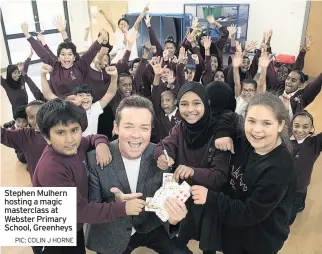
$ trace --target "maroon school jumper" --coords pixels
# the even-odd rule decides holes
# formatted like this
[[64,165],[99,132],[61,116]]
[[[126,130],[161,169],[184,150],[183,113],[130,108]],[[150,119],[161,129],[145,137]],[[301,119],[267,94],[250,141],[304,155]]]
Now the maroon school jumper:
[[102,135],[91,135],[82,138],[77,154],[69,156],[58,153],[50,146],[46,147],[38,163],[34,174],[33,183],[33,187],[77,187],[77,230],[81,229],[84,223],[99,223],[110,222],[120,217],[126,216],[125,207],[125,202],[97,203],[89,203],[88,198],[88,188],[89,174],[86,163],[86,152],[95,148],[100,143],[108,144],[108,141],[106,137]]
[[27,128],[19,129],[15,130],[5,129],[1,127],[1,144],[19,151],[23,152],[27,162],[27,169],[30,175],[31,181],[38,161],[47,145],[47,143],[41,134],[41,133],[31,128]]
[[28,69],[31,59],[29,58],[28,57],[24,63],[21,80],[21,87],[17,89],[13,89],[6,81],[6,79],[3,79],[2,75],[1,77],[1,85],[4,89],[5,90],[12,107],[12,111],[17,107],[23,105],[27,105],[28,103],[28,96],[26,90],[25,84],[26,82],[30,89],[36,100],[44,100],[43,96],[41,92],[34,82],[33,82],[31,78],[27,76],[27,73]]
[[303,143],[299,144],[296,140],[291,140],[293,148],[293,154],[295,159],[295,163],[297,175],[297,187],[296,192],[302,193],[306,193],[311,180],[312,171],[314,166],[315,161],[317,160],[322,150],[322,133],[319,133],[318,135],[306,138]]
[[85,54],[81,57],[79,61],[75,61],[72,67],[68,69],[63,68],[57,60],[52,58],[50,53],[31,36],[28,40],[36,53],[45,64],[49,64],[53,67],[53,71],[50,75],[49,85],[53,93],[60,98],[64,98],[72,94],[73,89],[78,85],[83,83],[84,76],[94,58],[101,48],[101,44],[98,43],[98,41],[95,41]]
[[[214,149],[214,136],[202,147],[198,149],[189,149],[185,141],[184,134],[185,136],[185,125],[181,120],[171,131],[168,137],[166,137],[163,141],[168,154],[175,162],[175,167],[182,165],[194,168],[194,174],[192,178],[192,184],[201,185],[214,190],[218,190],[227,180],[229,170],[230,156],[230,152],[225,152]],[[163,153],[163,149],[160,143],[155,147],[154,154],[154,158],[157,160]]]

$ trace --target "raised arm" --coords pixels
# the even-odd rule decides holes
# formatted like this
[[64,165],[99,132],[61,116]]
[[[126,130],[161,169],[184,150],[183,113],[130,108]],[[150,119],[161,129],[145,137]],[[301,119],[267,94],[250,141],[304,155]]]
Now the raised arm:
[[39,57],[44,63],[49,65],[54,66],[56,60],[52,58],[48,51],[37,41],[31,36],[28,30],[28,25],[27,23],[23,23],[21,27],[23,33],[31,45],[33,49]]
[[266,92],[267,87],[266,85],[267,69],[269,66],[272,60],[272,55],[269,55],[268,52],[263,52],[262,51],[261,56],[259,59],[259,67],[261,70],[261,71],[258,83],[257,90],[258,93]]
[[101,29],[100,36],[91,46],[88,50],[89,51],[85,52],[83,56],[81,56],[79,61],[74,64],[78,65],[82,69],[82,73],[85,74],[87,71],[89,67],[89,66],[92,62],[101,48],[102,44],[104,40],[108,40],[108,36],[106,31]]
[[218,41],[216,41],[216,45],[217,44],[219,49],[223,51],[227,42],[229,34],[229,31],[228,31],[226,26],[222,26],[219,22],[218,23],[212,15],[211,15],[207,17],[208,22],[216,27],[220,29],[221,33],[221,35]]
[[213,76],[211,66],[211,58],[210,53],[211,39],[210,37],[206,37],[205,41],[204,39],[205,57],[205,70],[203,74],[202,75],[202,79],[203,85],[207,85],[209,83],[213,81]]
[[[236,97],[240,96],[241,92],[241,85],[239,69],[243,62],[243,57],[242,52],[238,51],[237,51],[234,56],[232,60],[233,75],[234,87],[235,97]],[[237,43],[239,44],[238,41]]]
[[306,86],[303,90],[304,90],[301,99],[303,104],[303,108],[304,108],[313,102],[313,101],[320,92],[321,91],[322,81],[322,72],[317,78]]
[[116,24],[113,22],[109,16],[104,10],[100,9],[99,12],[100,13],[102,14],[105,19],[110,25],[114,33],[116,32],[116,28],[117,28]]
[[1,144],[2,144],[8,147],[18,150],[22,150],[23,146],[23,145],[27,143],[27,139],[23,129],[19,130],[14,130],[6,129],[1,126]]
[[148,6],[146,6],[143,10],[140,15],[137,19],[134,25],[133,26],[136,31],[138,31],[139,30],[139,26],[141,22],[144,18],[144,17],[147,13],[149,10]]
[[38,41],[41,43],[41,44],[48,52],[53,59],[57,59],[57,57],[51,50],[48,46],[46,42],[42,33],[38,33],[37,36]]
[[111,78],[109,87],[107,91],[104,96],[100,99],[100,103],[103,110],[113,98],[115,95],[117,91],[117,83],[118,75],[117,68],[113,66],[109,66],[111,67],[106,67],[105,71]]
[[297,70],[302,71],[304,67],[306,52],[309,51],[310,47],[313,42],[312,38],[311,36],[307,36],[305,39],[305,45],[301,46],[301,48],[298,56],[297,57],[296,61],[293,67],[294,70]]
[[47,79],[46,74],[50,73],[52,71],[52,67],[50,65],[44,64],[43,65],[41,69],[41,83],[43,94],[46,100],[48,100],[48,101],[53,99],[58,98],[52,91],[48,83]]
[[66,22],[63,18],[62,16],[56,16],[54,20],[53,19],[53,23],[58,31],[60,32],[64,41],[69,39],[66,31]]
[[148,42],[146,42],[143,47],[143,55],[137,68],[133,80],[134,88],[138,94],[139,93],[141,89],[141,83],[145,68],[147,64],[147,60],[149,56],[151,49],[151,44]]
[[156,55],[161,56],[162,54],[163,49],[158,39],[157,38],[155,33],[151,26],[151,17],[147,13],[145,21],[146,25],[148,28],[149,36],[151,44],[156,47]]
[[161,74],[162,74],[167,66],[162,67],[162,63],[163,59],[159,57],[158,57],[155,62],[151,62],[150,65],[151,65],[153,69],[154,75],[153,85],[151,95],[151,99],[157,115],[160,114],[161,110],[160,105],[161,99],[161,95],[163,91],[162,87],[160,85]]

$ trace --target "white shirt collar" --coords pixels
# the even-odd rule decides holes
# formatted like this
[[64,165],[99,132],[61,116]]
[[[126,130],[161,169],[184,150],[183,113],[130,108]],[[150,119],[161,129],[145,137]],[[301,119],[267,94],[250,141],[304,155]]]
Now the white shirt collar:
[[303,138],[305,139],[297,140],[295,138],[293,134],[290,138],[290,140],[296,140],[298,144],[302,144],[305,140],[307,137]]
[[172,113],[168,114],[165,114],[165,116],[169,116],[168,117],[171,122],[172,117],[174,117],[175,116],[178,109],[178,107],[175,107],[175,109]]
[[290,99],[293,95],[299,91],[299,90],[298,88],[295,92],[287,94],[285,90],[283,91],[285,92],[281,95],[282,97]]

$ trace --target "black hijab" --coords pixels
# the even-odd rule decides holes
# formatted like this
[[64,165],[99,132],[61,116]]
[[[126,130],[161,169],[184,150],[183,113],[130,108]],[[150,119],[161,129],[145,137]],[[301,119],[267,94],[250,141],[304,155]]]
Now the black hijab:
[[184,137],[188,147],[191,149],[198,149],[205,145],[209,140],[213,134],[212,129],[211,113],[210,110],[208,98],[205,89],[203,85],[197,82],[191,81],[193,82],[188,82],[183,85],[180,89],[177,96],[179,103],[181,99],[184,94],[190,91],[196,93],[201,99],[204,105],[205,110],[204,114],[200,120],[193,124],[190,124],[182,118],[182,120],[186,126]]
[[17,70],[18,70],[18,66],[16,65],[8,65],[7,70],[7,72],[6,81],[10,88],[17,90],[21,88],[22,84],[22,80],[21,75],[17,81],[15,81],[12,77],[12,73]]
[[208,97],[210,101],[210,105],[212,116],[214,117],[223,113],[230,112],[234,112],[236,108],[236,100],[234,96],[234,93],[230,86],[227,83],[219,81],[215,81],[210,83],[206,86],[206,90]]

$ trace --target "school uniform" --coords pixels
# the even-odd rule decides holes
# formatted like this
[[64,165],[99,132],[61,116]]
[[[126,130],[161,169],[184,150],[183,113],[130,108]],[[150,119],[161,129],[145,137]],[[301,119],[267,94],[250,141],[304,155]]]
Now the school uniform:
[[[194,171],[192,178],[187,180],[192,185],[201,185],[214,190],[220,190],[221,187],[227,180],[229,169],[230,152],[219,151],[214,148],[215,135],[213,133],[215,122],[212,118],[210,108],[204,87],[199,83],[194,82],[185,84],[179,92],[178,97],[178,101],[187,92],[192,91],[199,95],[205,105],[205,112],[201,119],[195,124],[189,124],[184,119],[175,126],[170,132],[168,136],[162,140],[168,154],[175,162],[173,167],[173,171],[180,165],[191,167]],[[179,240],[182,246],[186,245],[191,238],[200,241],[200,248],[204,251],[213,251],[220,250],[220,226],[217,217],[213,215],[212,211],[202,206],[196,206],[190,198],[186,203],[188,210],[187,216],[182,223],[179,234]],[[155,149],[154,154],[155,161],[160,155],[164,154],[162,145],[158,144]],[[212,227],[208,227],[211,223]]]
[[308,137],[303,140],[296,140],[292,135],[291,140],[293,151],[293,155],[295,159],[295,163],[297,176],[297,183],[296,192],[293,201],[291,214],[290,221],[291,225],[294,221],[298,212],[303,211],[305,207],[305,202],[307,193],[307,189],[310,183],[313,169],[315,161],[317,160],[322,150],[322,132],[317,135]]
[[[37,86],[33,81],[27,74],[28,69],[31,59],[27,58],[28,59],[24,62],[24,66],[22,71],[22,75],[18,81],[9,81],[5,79],[1,76],[1,85],[4,89],[8,97],[10,103],[12,107],[12,113],[16,107],[29,104],[28,103],[28,97],[25,84],[26,82],[29,87],[36,100],[44,100],[43,94],[42,93]],[[11,73],[7,73],[7,76],[13,74]]]
[[86,152],[95,148],[100,143],[108,143],[107,138],[101,135],[82,137],[81,143],[76,154],[69,156],[64,155],[57,152],[50,146],[46,147],[38,163],[34,174],[33,183],[33,187],[77,187],[77,227],[78,235],[82,237],[75,247],[46,247],[42,253],[47,254],[65,253],[72,254],[85,254],[85,250],[83,232],[83,223],[98,223],[109,222],[121,217],[126,216],[125,207],[125,202],[95,203],[88,203],[88,180],[89,174],[86,163]]
[[31,180],[32,180],[36,166],[44,150],[47,145],[47,143],[41,134],[41,133],[31,128],[25,128],[18,130],[12,130],[1,128],[1,144],[14,149],[20,151],[24,154],[27,164],[27,169],[30,175]]
[[85,137],[89,135],[93,135],[97,134],[99,117],[103,112],[103,110],[100,101],[96,101],[98,102],[93,103],[90,108],[86,110],[87,120],[89,124],[86,129],[82,134],[83,137]]
[[284,94],[279,94],[279,98],[284,102],[288,100],[289,100],[289,110],[288,108],[290,119],[291,119],[295,113],[302,111],[303,109],[312,103],[316,96],[320,93],[322,84],[322,72],[316,79],[308,84],[305,88],[301,89],[289,94],[286,94],[285,89],[283,93]]
[[[210,50],[210,54],[216,56],[221,67],[222,65],[223,67],[223,51],[226,46],[227,40],[228,40],[229,32],[226,26],[222,26],[219,30],[220,30],[221,34],[218,40],[214,38],[211,38],[212,42],[211,43]],[[200,52],[201,56],[205,56],[205,48],[202,46],[201,45],[199,40],[200,50]]]
[[224,254],[250,254],[254,253],[269,254],[276,254],[282,247],[287,238],[290,231],[288,220],[292,201],[296,186],[296,175],[294,162],[291,154],[283,143],[264,156],[257,154],[246,139],[246,137],[241,137],[235,144],[235,148],[236,154],[232,156],[231,170],[229,174],[227,183],[221,192],[216,192],[208,189],[206,205],[209,209],[213,209],[213,213],[218,215],[223,225],[222,234],[222,249]]
[[84,75],[90,67],[91,62],[92,62],[101,48],[101,44],[95,41],[85,54],[81,57],[79,61],[75,61],[71,68],[67,69],[63,68],[60,62],[57,61],[57,59],[53,59],[46,49],[42,46],[31,36],[28,40],[36,53],[44,63],[52,66],[53,70],[50,74],[50,78],[49,85],[53,93],[57,96],[61,98],[65,98],[70,95],[76,86],[83,83],[84,79]]

